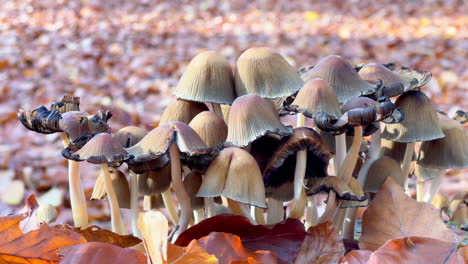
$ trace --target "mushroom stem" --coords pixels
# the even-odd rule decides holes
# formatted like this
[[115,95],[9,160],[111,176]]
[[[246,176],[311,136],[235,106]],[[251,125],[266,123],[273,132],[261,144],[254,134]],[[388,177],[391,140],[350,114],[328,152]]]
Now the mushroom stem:
[[138,199],[137,173],[136,175],[133,171],[130,171],[130,208],[131,220],[132,232],[134,236],[141,238],[141,233],[137,226],[138,216],[139,216]]
[[179,221],[179,217],[178,215],[172,199],[170,189],[167,189],[167,190],[161,193],[162,199],[170,219],[173,224],[176,225]]
[[144,211],[148,211],[152,209],[151,195],[145,195],[143,199],[143,209]]
[[261,208],[254,206],[251,207],[254,212],[253,212],[256,223],[260,225],[264,225],[266,224],[264,214],[264,210]]
[[357,126],[355,127],[354,128],[354,133],[353,142],[350,149],[347,154],[345,158],[339,171],[337,176],[342,178],[346,183],[348,183],[352,176],[357,160],[359,154],[359,150],[362,143],[363,137],[362,139],[363,130],[362,126]]
[[444,169],[434,169],[437,170],[439,172],[437,176],[433,178],[430,182],[430,187],[428,192],[424,194],[423,200],[424,202],[428,202],[431,203],[434,197],[437,193],[439,189],[441,182],[442,182]]
[[267,198],[267,203],[268,207],[267,214],[267,224],[274,224],[280,222],[284,220],[284,215],[283,202],[272,198]]
[[198,224],[201,221],[205,219],[205,213],[203,208],[198,208],[200,209],[197,209],[193,211],[194,215],[194,224]]
[[408,182],[407,183],[408,176],[412,161],[412,157],[414,152],[415,143],[413,142],[409,142],[411,143],[407,143],[406,146],[404,157],[401,167],[403,180],[405,184],[405,189],[407,194],[409,193]]
[[69,184],[70,200],[73,218],[74,222],[74,226],[80,228],[85,229],[88,225],[88,216],[85,196],[81,184],[79,163],[72,160],[68,160],[69,174]]
[[297,200],[293,200],[292,204],[291,205],[289,214],[289,218],[292,218],[301,219],[304,214],[304,210],[307,204],[307,197],[304,189],[302,189],[301,194],[301,198]]
[[207,218],[209,218],[215,216],[216,214],[214,202],[214,198],[212,197],[206,197],[205,199],[204,197],[205,212]]
[[316,204],[315,200],[315,196],[311,196],[307,198],[306,218],[306,220],[305,227],[307,231],[309,227],[311,227],[317,225],[318,219],[318,213]]
[[213,112],[219,116],[220,118],[224,120],[223,117],[223,116],[220,104],[212,103],[211,104],[211,105]]
[[238,202],[231,199],[227,198],[228,207],[229,207],[233,214],[239,215],[248,218],[250,222],[254,224],[256,223],[255,221],[250,214],[249,210],[244,206]]
[[333,219],[336,213],[337,209],[336,205],[335,207],[336,194],[334,191],[330,191],[328,197],[327,205],[325,210],[321,217],[320,217],[318,222],[319,224]]
[[[291,209],[290,216],[298,219],[302,218],[306,204],[306,198],[304,190],[304,180],[306,171],[307,161],[307,150],[301,150],[296,153],[296,165],[294,175],[294,197],[293,204]],[[297,116],[297,123],[296,127],[304,127],[305,123],[305,116],[300,113]]]
[[189,223],[192,215],[191,200],[185,189],[183,185],[182,178],[182,171],[180,159],[180,152],[177,145],[174,143],[170,145],[170,151],[171,172],[171,176],[173,187],[181,209],[181,213],[180,218],[178,224],[178,228],[175,232],[173,238],[174,242],[180,234],[187,229]]
[[334,163],[335,174],[337,174],[343,163],[344,159],[346,155],[346,135],[347,134],[343,133],[342,134],[335,136],[335,152]]
[[126,235],[127,233],[126,229],[121,216],[118,202],[117,197],[112,184],[111,179],[109,172],[109,168],[107,163],[102,163],[101,166],[103,173],[103,180],[107,195],[110,207],[111,217],[112,231],[118,234],[122,235]]
[[421,175],[417,175],[416,190],[416,200],[420,202],[424,201],[423,200],[424,192],[424,184],[425,180],[423,179]]

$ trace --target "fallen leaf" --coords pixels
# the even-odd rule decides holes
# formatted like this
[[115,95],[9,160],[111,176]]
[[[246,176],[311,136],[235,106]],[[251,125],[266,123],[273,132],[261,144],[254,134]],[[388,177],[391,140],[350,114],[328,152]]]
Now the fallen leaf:
[[181,246],[186,246],[194,239],[199,239],[207,235],[212,232],[221,232],[230,233],[239,236],[244,247],[247,251],[267,250],[276,254],[278,259],[278,263],[292,263],[296,257],[299,251],[303,241],[307,233],[304,229],[304,225],[297,219],[288,219],[280,223],[273,225],[252,225],[247,218],[240,216],[225,214],[209,218],[204,220],[181,233],[175,244]]
[[458,253],[461,255],[465,262],[466,263],[468,263],[468,246],[466,245],[458,249]]
[[72,246],[67,251],[63,258],[59,263],[62,264],[80,264],[87,263],[85,264],[119,263],[147,264],[147,257],[142,253],[138,251],[106,243],[98,242],[90,242]]
[[344,255],[345,251],[342,239],[335,226],[331,222],[327,221],[327,222],[309,228],[308,233],[302,244],[300,251],[295,261],[296,264],[309,263],[315,263],[319,264],[328,263],[335,263]]
[[217,258],[213,255],[208,254],[197,242],[198,241],[194,240],[186,247],[182,247],[168,243],[168,249],[167,253],[168,257],[167,263],[170,264],[215,264],[219,263]]
[[258,262],[273,264],[277,263],[277,259],[275,254],[269,251],[259,250],[254,252],[250,252],[245,249],[242,244],[240,237],[232,234],[219,232],[213,232],[208,235],[198,240],[198,244],[207,251],[207,253],[215,255],[218,259],[220,263],[232,263],[232,261],[249,261],[249,258]]
[[446,226],[440,217],[438,212],[430,203],[418,202],[406,195],[400,185],[389,176],[363,215],[362,230],[362,234],[359,241],[359,245],[361,249],[377,250],[381,246],[389,240],[413,236],[422,236],[441,240],[452,243],[457,241],[461,241],[461,237]]
[[138,244],[142,241],[140,239],[131,235],[120,235],[109,230],[101,228],[95,225],[87,227],[86,229],[82,229],[63,224],[55,225],[50,228],[61,230],[69,230],[77,233],[81,235],[89,242],[100,242],[112,244],[121,247],[125,248],[133,246]]
[[464,262],[462,256],[457,251],[458,243],[450,243],[431,238],[423,237],[408,237],[404,238],[389,241],[386,243],[376,251],[372,253],[367,264],[403,263],[407,264],[428,263],[460,264]]
[[372,253],[372,251],[368,250],[352,250],[340,259],[338,263],[341,264],[367,264],[368,261]]

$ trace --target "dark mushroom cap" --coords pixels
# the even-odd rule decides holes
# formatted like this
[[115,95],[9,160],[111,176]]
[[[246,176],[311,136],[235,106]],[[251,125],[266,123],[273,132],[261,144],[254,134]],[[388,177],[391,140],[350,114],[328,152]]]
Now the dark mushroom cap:
[[72,141],[87,133],[92,134],[88,124],[88,113],[84,112],[76,111],[68,111],[70,112],[63,113],[59,123],[61,129],[67,133],[69,139]]
[[57,110],[62,114],[66,112],[75,111],[80,111],[79,106],[80,102],[80,98],[79,97],[69,96],[65,95],[61,100],[56,102],[52,104],[51,109],[52,110]]
[[367,82],[360,78],[360,77],[352,65],[342,57],[335,55],[330,55],[321,60],[311,69],[302,73],[301,78],[306,81],[316,78],[320,78],[326,81],[335,91],[339,102],[342,103],[346,102],[356,97],[373,93],[380,87],[378,86]]
[[332,176],[329,176],[321,178],[312,178],[308,180],[307,187],[307,195],[310,196],[324,192],[327,193],[331,191],[335,192],[337,197],[342,200],[355,201],[363,201],[367,199],[359,184],[355,178],[350,179],[349,183],[345,183],[340,177]]
[[394,72],[401,78],[408,80],[417,80],[417,85],[413,88],[418,88],[423,86],[431,80],[432,76],[432,74],[428,71],[411,69],[411,68],[404,66],[403,66],[399,69],[394,69]]
[[127,148],[132,146],[138,143],[147,133],[145,129],[134,126],[128,126],[122,128],[115,133],[114,136],[124,148]]
[[419,154],[418,164],[425,167],[444,169],[454,168],[455,169],[462,169],[468,167],[468,135],[462,124],[454,120],[448,119],[446,120],[440,120],[440,125],[445,136],[443,138],[422,142]]
[[205,177],[197,194],[198,197],[212,197],[223,196],[239,202],[252,205],[266,209],[265,198],[265,189],[263,184],[261,172],[255,159],[247,152],[241,149],[232,147],[223,149],[215,159],[211,163],[206,172]]
[[382,157],[372,162],[370,166],[367,171],[367,176],[366,181],[363,188],[364,192],[370,192],[377,193],[380,187],[385,181],[388,177],[392,177],[400,186],[404,187],[404,181],[401,170],[400,165],[397,161],[389,157]]
[[190,127],[198,134],[208,147],[214,148],[220,143],[226,141],[227,134],[228,132],[228,128],[225,122],[218,115],[213,112],[208,111],[204,111],[195,116],[189,124]]
[[359,71],[359,75],[365,80],[372,83],[379,83],[381,80],[383,87],[380,96],[387,96],[391,97],[399,95],[406,91],[416,88],[419,80],[403,78],[383,65],[374,63],[370,63],[363,66]]
[[212,51],[206,51],[195,56],[188,65],[177,86],[175,92],[176,96],[179,98],[190,101],[203,102],[208,102],[220,104],[231,104],[235,98],[234,89],[234,83],[232,71],[228,60],[222,56]]
[[305,127],[295,128],[293,134],[282,139],[280,145],[274,152],[263,172],[263,178],[265,186],[276,188],[285,183],[294,181],[294,174],[296,163],[296,152],[303,150],[307,150],[307,162],[305,178],[319,177],[323,177],[327,176],[327,169],[329,161],[332,156],[328,149],[321,139],[318,133],[313,130],[313,129]]
[[[389,140],[382,138],[381,143],[380,156],[386,156],[390,157],[394,159],[400,163],[404,162],[403,161],[407,143],[401,143]],[[416,153],[413,153],[412,160],[412,161],[416,161],[417,159]]]
[[89,141],[79,150],[73,153],[71,149],[67,148],[62,151],[62,154],[65,158],[77,161],[81,161],[85,160],[90,163],[99,164],[108,163],[112,167],[116,167],[120,166],[123,161],[127,158],[127,154],[123,148],[117,140],[110,134],[105,133],[101,133],[96,135]]
[[160,121],[160,125],[165,124],[172,121],[179,121],[188,124],[195,116],[204,111],[209,111],[206,105],[202,103],[182,100],[174,100],[167,106],[162,115]]
[[45,106],[41,106],[31,111],[24,111],[20,109],[17,114],[18,117],[22,124],[28,129],[32,131],[44,134],[49,134],[57,132],[63,132],[63,129],[61,129],[59,124],[61,117],[59,110],[48,110]]
[[293,132],[291,127],[284,126],[280,121],[278,114],[273,104],[269,99],[265,99],[253,94],[249,94],[236,98],[230,110],[228,124],[228,135],[226,141],[231,142],[234,146],[243,147],[268,133],[272,133],[283,136],[289,135]]
[[[207,147],[203,141],[194,130],[187,125],[178,121],[174,121],[160,126],[149,132],[140,142],[133,146],[125,150],[133,157],[127,161],[131,169],[138,173],[145,169],[152,168],[150,169],[162,168],[167,162],[167,153],[172,143],[176,143],[181,153],[181,162],[192,168],[204,171],[216,154],[212,148]],[[144,169],[139,168],[142,165]]]
[[404,114],[405,115],[404,120],[399,123],[393,124],[387,124],[382,134],[382,137],[391,140],[403,143],[426,141],[437,139],[445,136],[442,131],[438,122],[438,116],[430,100],[423,92],[412,90],[407,92],[406,92],[397,99],[394,106],[400,107]]
[[261,97],[275,99],[286,97],[296,92],[302,87],[304,83],[296,71],[281,55],[266,47],[256,47],[244,51],[238,59],[236,64],[235,79],[235,85],[236,95],[240,96],[248,94],[255,94]]
[[[109,172],[111,179],[112,185],[115,191],[118,201],[119,207],[129,209],[130,207],[130,190],[128,181],[124,173],[117,169],[110,169]],[[91,198],[91,200],[101,200],[106,198],[107,194],[104,185],[102,171],[96,181]]]
[[171,169],[169,164],[160,169],[156,170],[150,170],[138,175],[138,180],[137,178],[138,186],[138,190],[140,194],[147,195],[152,195],[159,194],[165,191],[170,187],[171,181]]
[[97,114],[90,116],[88,116],[88,124],[89,128],[92,133],[105,133],[103,132],[109,133],[111,129],[110,128],[108,124],[109,119],[112,117],[112,112],[108,111],[99,110]]
[[325,80],[318,78],[308,80],[299,91],[294,100],[291,104],[284,107],[285,111],[299,112],[310,118],[314,117],[318,112],[324,112],[337,117],[341,116],[341,110],[334,90]]

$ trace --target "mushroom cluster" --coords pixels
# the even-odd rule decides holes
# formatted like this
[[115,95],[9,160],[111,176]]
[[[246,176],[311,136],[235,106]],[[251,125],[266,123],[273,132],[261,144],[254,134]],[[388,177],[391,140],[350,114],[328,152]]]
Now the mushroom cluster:
[[[88,225],[83,192],[80,185],[77,162],[84,161],[101,165],[102,173],[97,180],[92,199],[107,198],[110,205],[112,229],[121,235],[127,232],[118,208],[130,208],[133,235],[140,236],[136,223],[140,209],[140,196],[143,196],[143,210],[165,209],[174,226],[173,239],[193,224],[226,211],[245,216],[254,224],[272,224],[283,221],[285,217],[304,219],[307,227],[330,220],[340,227],[345,238],[353,238],[356,208],[366,206],[389,175],[407,189],[407,178],[415,161],[417,180],[417,199],[430,202],[437,193],[443,169],[468,167],[468,137],[462,123],[439,114],[420,88],[432,78],[429,72],[396,67],[393,63],[381,64],[372,63],[354,66],[342,57],[333,55],[324,58],[314,66],[297,71],[278,53],[269,48],[259,47],[246,50],[238,59],[234,72],[228,60],[214,51],[203,52],[194,57],[187,67],[175,89],[176,99],[165,109],[158,126],[149,132],[139,127],[126,127],[112,133],[107,123],[112,113],[102,111],[93,116],[79,111],[79,98],[66,97],[49,108],[40,107],[30,112],[20,111],[19,118],[26,128],[41,133],[61,132],[64,140],[63,156],[70,160],[70,189],[75,226],[84,228]],[[319,216],[315,197],[319,192],[328,195],[325,211]],[[282,123],[286,115],[296,114],[295,128]],[[124,163],[128,166],[130,185],[125,174],[118,168]],[[433,181],[427,191],[422,187],[425,180]],[[457,120],[463,119],[464,112],[460,110]],[[417,144],[420,153],[414,152]]]

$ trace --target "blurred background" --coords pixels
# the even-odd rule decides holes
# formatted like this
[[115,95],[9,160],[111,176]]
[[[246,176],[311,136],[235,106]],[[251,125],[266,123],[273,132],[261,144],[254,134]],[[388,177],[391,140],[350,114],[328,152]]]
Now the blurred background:
[[[43,201],[59,206],[61,213],[57,221],[70,223],[66,161],[60,156],[61,144],[59,135],[40,135],[26,130],[17,119],[16,112],[20,109],[30,110],[40,105],[49,106],[67,93],[81,97],[81,109],[93,114],[99,109],[110,109],[114,114],[110,122],[114,131],[123,126],[132,125],[143,126],[150,129],[156,125],[163,109],[170,102],[175,85],[192,57],[205,50],[217,51],[229,59],[233,67],[238,56],[249,47],[268,46],[285,56],[297,69],[313,65],[320,59],[331,54],[342,55],[353,64],[366,62],[395,63],[433,72],[433,80],[421,89],[428,94],[440,110],[452,113],[460,108],[468,111],[468,4],[463,0],[392,1],[374,0],[352,1],[295,1],[291,0],[263,1],[228,1],[76,0],[3,0],[0,7],[0,216],[12,213],[28,194],[35,193]],[[468,186],[467,172],[449,170],[441,191],[449,196]],[[89,198],[97,174],[96,166],[83,165],[84,184]],[[89,202],[90,216],[94,221],[108,221],[102,202]]]

